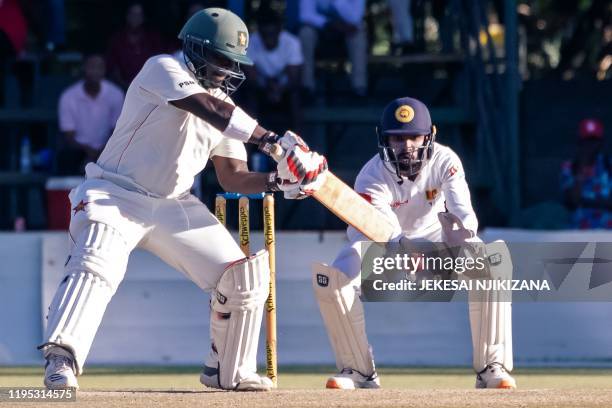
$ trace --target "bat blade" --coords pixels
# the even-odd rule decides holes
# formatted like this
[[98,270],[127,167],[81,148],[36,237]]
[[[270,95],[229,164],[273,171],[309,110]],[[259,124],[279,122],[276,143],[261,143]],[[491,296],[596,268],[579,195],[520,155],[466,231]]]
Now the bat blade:
[[346,223],[352,226],[363,234],[369,239],[376,242],[386,242],[390,240],[394,234],[395,228],[388,218],[340,179],[332,173],[328,171],[326,180],[322,187],[313,194],[313,197]]

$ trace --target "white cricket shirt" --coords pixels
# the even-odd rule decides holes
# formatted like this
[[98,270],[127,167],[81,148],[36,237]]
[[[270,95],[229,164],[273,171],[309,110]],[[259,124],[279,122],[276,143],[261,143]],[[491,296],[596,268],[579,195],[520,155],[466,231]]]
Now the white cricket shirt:
[[128,189],[132,188],[158,197],[173,198],[181,196],[191,188],[194,178],[205,166],[209,158],[216,155],[246,161],[246,151],[243,142],[225,136],[211,125],[193,114],[175,107],[167,102],[182,99],[197,93],[208,93],[233,105],[232,100],[220,89],[208,90],[200,86],[196,79],[183,62],[169,55],[159,55],[149,59],[129,87],[121,114],[114,132],[96,163],[89,163],[86,168],[87,177],[108,179]]
[[[456,153],[446,146],[435,143],[433,156],[423,167],[414,182],[404,177],[401,186],[396,174],[389,171],[378,155],[369,160],[361,170],[356,179],[355,190],[363,196],[384,213],[394,222],[398,223],[404,233],[410,238],[429,238],[439,236],[442,229],[436,213],[447,210],[460,218],[467,229],[477,232],[478,222],[471,203],[471,199],[462,164]],[[349,226],[348,235],[351,241],[363,240],[363,236]]]

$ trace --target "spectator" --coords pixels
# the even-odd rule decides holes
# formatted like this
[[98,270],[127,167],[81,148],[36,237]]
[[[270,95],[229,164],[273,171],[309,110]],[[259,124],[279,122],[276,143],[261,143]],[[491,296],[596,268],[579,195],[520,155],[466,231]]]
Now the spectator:
[[82,172],[85,164],[91,161],[95,161],[105,145],[113,130],[122,108],[124,96],[123,91],[111,82],[104,79],[105,73],[105,60],[100,54],[92,54],[85,58],[83,68],[84,78],[66,89],[61,95],[59,105],[59,126],[64,138],[64,146],[58,151],[58,173],[63,174],[73,174]]
[[302,45],[304,57],[303,84],[307,91],[313,93],[315,89],[315,50],[320,35],[323,34],[329,37],[331,43],[336,43],[336,36],[344,36],[351,66],[351,83],[354,93],[359,96],[365,96],[367,92],[367,37],[365,27],[362,20],[365,12],[365,0],[300,0],[300,20],[301,26],[299,34]]
[[410,8],[411,8],[411,0],[388,0],[388,3],[391,14],[392,30],[393,28],[391,47],[391,53],[395,55],[406,54],[415,51],[414,40],[414,34],[413,21]]
[[110,71],[110,78],[115,81],[126,90],[132,80],[140,70],[148,58],[166,51],[159,33],[145,28],[145,17],[143,4],[137,1],[130,3],[126,13],[126,23],[125,27],[114,35],[111,40],[107,60]]
[[2,0],[0,3],[0,58],[3,60],[9,57],[13,57],[17,56],[23,51],[27,37],[27,24],[21,8],[17,0]]
[[[18,57],[23,51],[26,43],[28,28],[26,20],[24,16],[18,0],[0,0],[0,105],[4,105],[5,94],[4,83],[8,72],[7,68],[8,64],[5,62],[10,58]],[[22,90],[27,87],[26,83],[29,77],[18,72],[17,77]]]
[[603,124],[597,119],[585,119],[580,122],[579,129],[579,138],[576,157],[572,160],[563,163],[561,173],[561,185],[564,195],[565,205],[573,211],[572,220],[572,227],[582,229],[612,229],[612,197],[610,193],[612,186],[612,162],[609,155],[603,153]]
[[287,127],[294,129],[300,127],[300,101],[299,90],[301,82],[301,71],[303,63],[302,49],[298,38],[283,29],[283,22],[281,16],[270,8],[259,9],[257,17],[257,31],[251,38],[248,50],[248,54],[255,64],[251,67],[245,66],[245,70],[250,91],[243,94],[248,98],[247,105],[257,117],[264,118],[268,112],[280,113],[285,117],[290,117],[289,123],[283,124]]

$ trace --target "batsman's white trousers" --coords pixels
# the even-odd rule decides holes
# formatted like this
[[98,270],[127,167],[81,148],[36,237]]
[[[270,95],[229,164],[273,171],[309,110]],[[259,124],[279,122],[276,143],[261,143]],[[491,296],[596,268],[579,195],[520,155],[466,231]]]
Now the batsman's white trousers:
[[118,186],[109,181],[100,179],[88,179],[70,193],[72,213],[69,232],[72,244],[64,278],[49,309],[48,322],[43,345],[59,345],[72,351],[75,357],[78,373],[82,373],[82,368],[107,305],[124,276],[130,252],[136,247],[141,247],[153,253],[170,265],[183,273],[203,290],[208,291],[214,290],[226,267],[231,263],[244,258],[242,251],[226,229],[195,196],[189,195],[180,199],[167,199],[150,197]]

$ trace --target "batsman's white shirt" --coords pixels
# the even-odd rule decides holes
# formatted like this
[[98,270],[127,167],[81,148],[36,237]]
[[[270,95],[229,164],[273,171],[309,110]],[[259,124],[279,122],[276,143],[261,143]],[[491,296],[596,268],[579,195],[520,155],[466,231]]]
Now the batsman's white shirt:
[[217,98],[233,104],[232,100],[220,89],[208,90],[202,87],[183,62],[170,55],[159,55],[149,59],[129,87],[121,114],[114,131],[96,164],[89,164],[86,168],[87,177],[107,179],[125,188],[146,193],[156,197],[173,198],[181,196],[190,190],[195,175],[203,169],[210,157],[217,155],[246,161],[246,151],[242,142],[227,137],[207,122],[188,112],[175,107],[168,102],[182,99],[197,93],[208,93]]
[[[382,212],[388,216],[406,236],[412,239],[422,238],[437,242],[443,241],[442,229],[436,214],[447,210],[459,217],[467,228],[475,232],[479,225],[471,203],[470,194],[462,164],[456,153],[446,146],[435,143],[433,156],[423,167],[414,182],[403,176],[402,183],[398,184],[399,178],[378,155],[369,160],[361,170],[356,179],[355,190],[363,196]],[[348,227],[347,233],[351,243],[340,252],[333,265],[352,278],[360,271],[359,242],[367,239],[354,228]]]
[[[172,266],[181,271],[202,288],[207,290],[214,287],[227,265],[243,257],[242,251],[227,231],[201,202],[189,192],[194,176],[203,169],[208,159],[215,155],[246,160],[246,152],[243,142],[225,136],[205,121],[168,103],[198,93],[206,92],[218,98],[232,102],[221,90],[206,90],[199,85],[184,63],[167,54],[150,58],[129,87],[121,114],[114,132],[97,162],[86,166],[87,180],[71,192],[72,215],[70,227],[71,236],[76,237],[91,223],[102,223],[119,232],[126,243],[125,249],[128,253],[137,246],[151,251]],[[121,278],[124,271],[118,268],[112,272]]]

